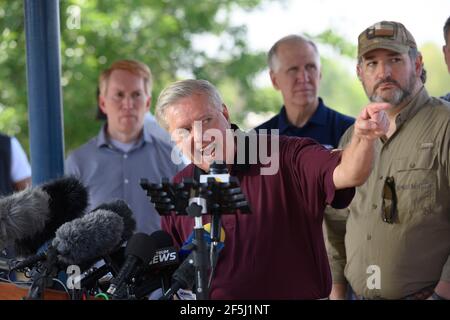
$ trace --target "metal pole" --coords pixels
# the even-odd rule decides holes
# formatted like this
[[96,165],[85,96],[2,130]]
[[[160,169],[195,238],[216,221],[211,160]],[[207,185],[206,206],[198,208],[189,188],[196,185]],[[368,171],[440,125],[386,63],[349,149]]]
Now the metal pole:
[[61,88],[60,81],[61,70],[60,59],[60,43],[59,0],[24,0],[24,10],[26,37],[27,71],[30,147],[32,174],[32,181],[34,185],[62,176],[64,172],[64,145]]

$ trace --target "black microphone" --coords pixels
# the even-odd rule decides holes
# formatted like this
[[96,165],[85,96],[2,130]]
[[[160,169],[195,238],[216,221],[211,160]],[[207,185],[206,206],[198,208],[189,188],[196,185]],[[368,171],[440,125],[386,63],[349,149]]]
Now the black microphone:
[[177,251],[173,244],[172,237],[167,232],[160,230],[154,232],[150,235],[157,249],[153,257],[150,261],[148,265],[142,266],[141,270],[136,274],[132,289],[133,294],[135,299],[141,299],[161,287],[163,293],[170,287],[171,281],[171,277],[174,271],[179,265],[179,256]]
[[81,264],[98,258],[109,253],[117,247],[121,240],[121,236],[124,230],[123,221],[121,217],[115,213],[110,211],[100,209],[89,213],[84,216],[65,223],[56,231],[56,235],[47,251],[31,256],[20,262],[14,265],[12,270],[21,270],[32,266],[39,262],[47,259],[50,254],[58,259],[54,263],[60,262],[67,265],[74,264]]
[[150,236],[153,240],[157,249],[153,257],[150,261],[148,265],[149,269],[152,270],[162,269],[168,266],[177,265],[179,264],[178,253],[176,249],[173,245],[172,237],[166,232],[162,230],[157,231],[153,232]]
[[[101,291],[99,292],[105,292],[109,287],[110,277],[104,278],[106,276],[109,274],[116,276],[120,270],[120,266],[125,262],[125,247],[121,246],[121,247],[113,252],[107,255],[107,258],[103,257],[105,264],[99,266],[90,264],[88,268],[83,269],[83,273],[79,277],[75,279],[74,284],[80,282],[80,288],[90,291],[99,289],[100,287]],[[99,281],[102,279],[103,278],[103,281]]]
[[[192,252],[193,241],[194,239],[192,233],[188,238],[183,245],[181,252],[185,253],[190,252],[189,254],[181,264],[175,271],[172,276],[172,284],[170,288],[166,291],[161,299],[165,300],[169,299],[180,289],[192,289],[194,285],[195,279],[194,252]],[[211,224],[209,223],[203,226],[205,231],[203,234],[204,239],[209,247],[211,246],[211,238],[210,234]],[[221,237],[217,247],[218,253],[222,250],[224,246],[225,236],[225,231],[221,227],[220,232]]]
[[171,298],[179,289],[192,289],[194,285],[195,279],[194,252],[191,252],[188,256],[181,264],[177,270],[173,273],[172,278],[172,284],[170,288],[164,293],[163,297],[160,298],[160,300],[167,300]]
[[65,177],[44,184],[37,187],[28,189],[0,199],[0,247],[14,243],[16,254],[26,256],[34,253],[45,243],[55,237],[56,230],[64,223],[70,221],[83,215],[88,203],[88,192],[81,182],[72,177]]
[[135,271],[142,265],[147,265],[154,256],[156,249],[153,239],[148,235],[144,233],[135,233],[130,239],[125,250],[126,260],[116,277],[111,281],[111,285],[106,292],[116,298],[117,298],[121,288],[128,280]]

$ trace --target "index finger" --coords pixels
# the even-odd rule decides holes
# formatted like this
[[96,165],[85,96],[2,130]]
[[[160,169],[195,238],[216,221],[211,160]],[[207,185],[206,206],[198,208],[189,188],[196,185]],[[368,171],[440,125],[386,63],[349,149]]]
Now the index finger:
[[392,105],[388,103],[380,102],[382,103],[374,103],[368,106],[368,108],[367,108],[370,113],[375,112],[377,112],[391,108]]

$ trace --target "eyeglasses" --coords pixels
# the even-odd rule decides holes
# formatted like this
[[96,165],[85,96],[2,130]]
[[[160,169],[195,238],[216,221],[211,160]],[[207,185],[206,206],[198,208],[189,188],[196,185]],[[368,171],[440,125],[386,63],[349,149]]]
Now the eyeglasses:
[[385,223],[393,224],[397,211],[397,197],[395,189],[395,182],[393,177],[386,177],[383,189],[382,218]]

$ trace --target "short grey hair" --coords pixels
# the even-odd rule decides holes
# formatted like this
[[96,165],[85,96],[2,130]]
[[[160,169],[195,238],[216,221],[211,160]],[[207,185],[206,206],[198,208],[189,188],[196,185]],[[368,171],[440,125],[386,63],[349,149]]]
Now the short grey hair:
[[303,43],[309,44],[313,48],[317,55],[318,56],[319,56],[319,52],[317,47],[315,43],[311,40],[303,36],[299,35],[291,34],[280,39],[272,46],[268,53],[267,61],[269,66],[270,70],[275,71],[277,71],[278,65],[277,51],[280,45],[284,43],[290,42]]
[[169,126],[166,117],[167,108],[173,105],[181,99],[200,93],[205,95],[209,100],[212,105],[221,111],[223,110],[223,101],[218,91],[211,83],[206,80],[187,79],[175,82],[164,89],[159,95],[155,110],[156,118],[158,122],[164,129],[168,130]]

